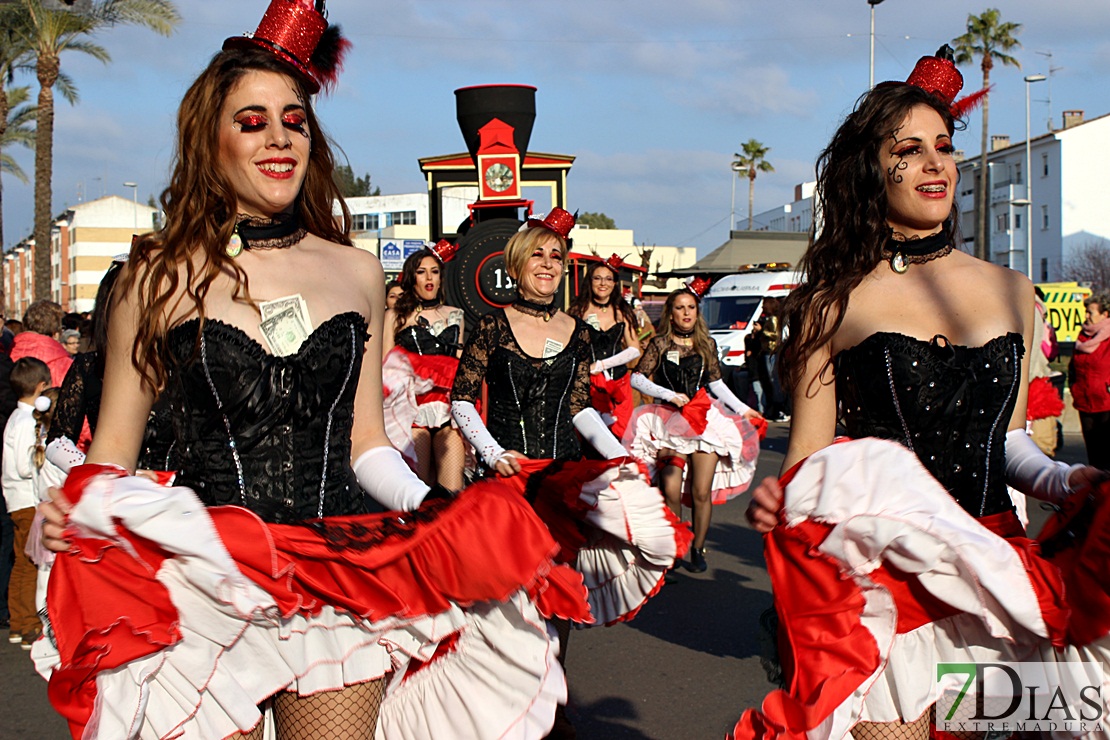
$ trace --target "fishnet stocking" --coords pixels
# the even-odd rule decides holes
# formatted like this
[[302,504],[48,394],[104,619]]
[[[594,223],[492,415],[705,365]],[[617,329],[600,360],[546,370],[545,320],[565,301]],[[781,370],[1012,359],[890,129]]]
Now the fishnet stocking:
[[278,740],[317,740],[324,738],[331,740],[372,740],[375,734],[379,708],[385,689],[384,678],[338,690],[301,697],[291,692],[280,693],[274,700],[274,715]]
[[851,731],[854,740],[928,740],[929,735],[930,713],[925,711],[921,718],[908,723],[898,721],[882,723],[874,722],[859,722]]

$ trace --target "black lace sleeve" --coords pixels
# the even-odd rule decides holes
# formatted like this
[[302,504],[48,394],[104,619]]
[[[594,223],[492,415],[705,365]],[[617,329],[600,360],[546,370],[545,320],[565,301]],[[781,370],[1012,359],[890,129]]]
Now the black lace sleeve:
[[77,355],[67,372],[59,392],[58,404],[47,437],[48,441],[64,436],[74,442],[78,441],[85,420],[91,410],[90,429],[95,429],[96,410],[92,410],[93,405],[99,406],[99,392],[94,399],[90,393],[92,384],[99,388],[99,383],[94,384],[89,382],[95,372],[95,353],[89,352]]
[[590,347],[591,335],[590,326],[580,319],[577,319],[574,341],[578,344],[577,361],[574,371],[575,375],[570,394],[570,410],[572,419],[582,410],[591,406],[589,366],[592,360],[592,355]]
[[711,352],[711,358],[708,364],[707,373],[707,383],[720,380],[722,376],[719,361],[718,348],[714,339],[710,338]]
[[480,398],[482,386],[488,367],[490,357],[493,351],[500,343],[498,324],[495,311],[487,314],[481,318],[474,332],[467,338],[453,385],[451,396],[453,400],[474,403]]
[[636,367],[636,372],[640,373],[650,380],[652,379],[660,361],[661,354],[662,340],[657,337],[651,340],[647,345]]

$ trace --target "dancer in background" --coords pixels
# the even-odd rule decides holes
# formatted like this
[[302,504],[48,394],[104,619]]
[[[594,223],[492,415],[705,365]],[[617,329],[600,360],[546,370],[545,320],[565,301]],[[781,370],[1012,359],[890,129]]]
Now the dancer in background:
[[451,492],[462,489],[466,454],[463,438],[451,422],[450,393],[462,348],[464,321],[463,310],[443,304],[442,266],[457,252],[457,246],[443,239],[435,245],[410,255],[404,263],[400,280],[402,294],[385,316],[383,383],[386,389],[385,406],[387,430],[394,445],[414,461],[417,474],[429,485],[439,484]]
[[706,571],[705,546],[713,507],[746,491],[755,471],[759,448],[758,425],[765,427],[762,416],[738,399],[721,378],[717,348],[700,313],[699,301],[710,282],[697,277],[691,284],[668,295],[659,324],[658,334],[649,342],[631,380],[632,388],[663,403],[643,405],[635,410],[624,438],[633,455],[657,468],[660,486],[672,511],[679,517],[683,500],[692,508],[694,539],[687,569],[693,572]]
[[628,365],[634,362],[641,354],[637,333],[638,321],[631,307],[624,298],[618,270],[623,261],[615,254],[605,261],[591,263],[584,274],[585,289],[581,291],[567,312],[585,321],[591,328],[590,350],[591,354],[590,374],[592,403],[618,439],[622,437],[634,405],[630,381],[631,374]]
[[[100,419],[86,464],[72,469],[56,506],[44,505],[43,541],[58,554],[50,580],[48,610],[57,643],[39,639],[33,652],[56,706],[82,737],[263,737],[262,709],[272,708],[277,738],[540,737],[552,726],[556,704],[565,700],[565,681],[542,617],[558,614],[589,620],[580,576],[552,562],[556,542],[519,494],[494,480],[451,498],[417,479],[383,431],[381,369],[385,277],[375,256],[350,246],[348,213],[336,219],[332,148],[313,111],[311,96],[332,80],[344,42],[320,11],[299,1],[273,0],[256,33],[229,39],[186,93],[178,116],[178,137],[171,184],[162,196],[166,226],[135,244],[114,292]],[[180,453],[176,489],[134,475],[148,415],[158,391],[169,396]],[[385,678],[395,675],[384,703]],[[424,670],[408,670],[410,657]]]
[[[1035,318],[1032,286],[1025,275],[958,252],[957,173],[952,136],[963,108],[954,100],[963,83],[946,46],[936,56],[922,58],[907,81],[882,83],[861,97],[818,160],[818,199],[824,223],[800,263],[806,279],[787,299],[788,336],[780,359],[795,402],[782,482],[768,477],[754,491],[747,518],[765,537],[765,551],[772,580],[786,687],[743,716],[734,731],[737,738],[929,738],[933,703],[941,730],[965,676],[937,676],[936,664],[990,661],[1099,661],[1106,665],[1106,650],[1093,644],[1110,630],[1104,577],[1108,531],[1106,507],[1094,503],[1071,523],[1091,528],[1086,542],[1065,519],[1055,522],[1057,537],[1043,535],[1043,548],[1079,565],[1059,571],[1026,539],[1006,485],[1075,513],[1088,504],[1089,487],[1103,475],[1090,467],[1056,464],[1025,433],[1028,356]],[[833,444],[839,422],[851,440]]]
[[[652,488],[589,402],[590,327],[559,309],[556,295],[562,283],[568,236],[575,217],[558,207],[545,217],[529,219],[505,246],[505,268],[516,283],[518,298],[508,307],[485,314],[467,341],[452,393],[452,414],[490,473],[505,478],[530,500],[561,546],[559,560],[571,564],[584,575],[594,619],[606,624],[631,618],[661,584],[665,572],[688,546],[689,534],[667,510],[658,489]],[[574,737],[568,720],[560,713],[553,737]],[[475,407],[485,383],[488,390],[487,426]],[[579,434],[606,460],[584,460]],[[569,627],[565,619],[557,622],[564,659]]]

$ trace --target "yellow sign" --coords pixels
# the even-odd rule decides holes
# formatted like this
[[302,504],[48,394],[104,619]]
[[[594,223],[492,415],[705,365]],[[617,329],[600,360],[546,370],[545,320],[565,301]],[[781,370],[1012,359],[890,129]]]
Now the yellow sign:
[[1092,289],[1080,286],[1075,282],[1057,282],[1053,283],[1042,283],[1037,285],[1044,294],[1048,321],[1056,329],[1057,340],[1061,342],[1072,342],[1076,340],[1086,316],[1084,301],[1091,295]]

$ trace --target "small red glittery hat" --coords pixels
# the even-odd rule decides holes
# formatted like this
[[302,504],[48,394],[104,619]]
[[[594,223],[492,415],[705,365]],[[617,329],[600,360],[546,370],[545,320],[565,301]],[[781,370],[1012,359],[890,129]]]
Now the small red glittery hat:
[[619,254],[614,253],[603,263],[615,272],[624,264],[623,258],[618,255]]
[[562,208],[556,207],[541,220],[537,218],[528,218],[521,230],[528,228],[543,227],[559,235],[564,239],[568,238],[569,233],[575,225],[578,213],[572,214]]
[[703,297],[710,285],[711,281],[710,279],[698,276],[696,276],[684,287],[690,292],[699,300]]
[[952,48],[945,43],[933,56],[925,56],[920,58],[905,83],[893,82],[881,84],[886,85],[908,84],[919,87],[941,99],[950,109],[954,118],[962,118],[982,101],[990,88],[985,88],[956,101],[956,97],[963,88],[964,80],[954,62],[954,54]]
[[271,52],[280,59],[293,67],[305,80],[308,91],[314,95],[322,87],[328,91],[334,86],[344,55],[351,45],[342,36],[338,25],[327,24],[324,0],[272,0],[255,33],[229,38],[222,44],[225,50],[253,45]]
[[459,248],[458,243],[454,244],[445,239],[441,239],[435,245],[428,248],[433,254],[439,260],[441,264],[449,262],[456,254]]

